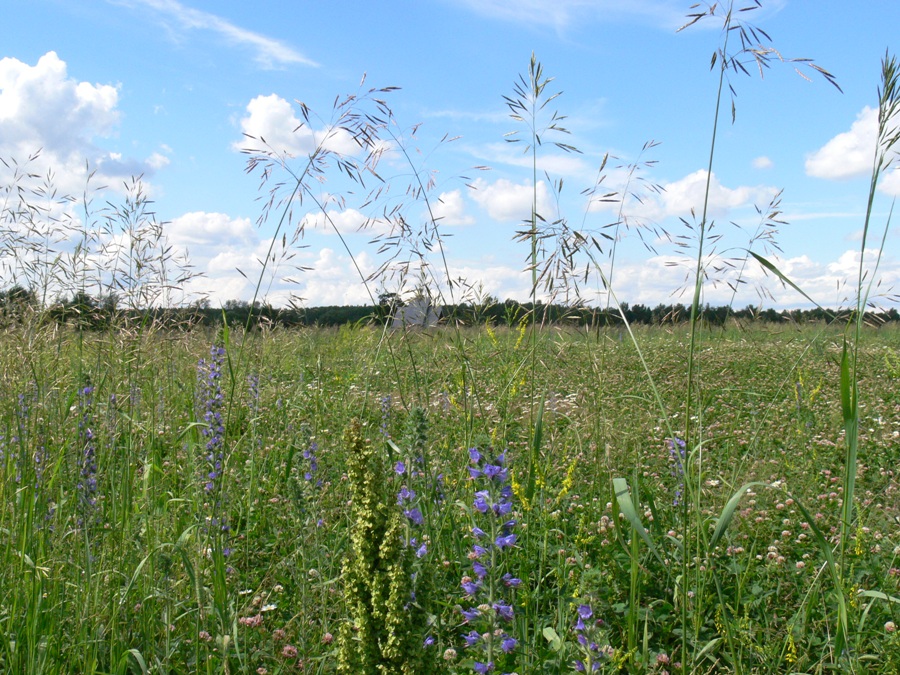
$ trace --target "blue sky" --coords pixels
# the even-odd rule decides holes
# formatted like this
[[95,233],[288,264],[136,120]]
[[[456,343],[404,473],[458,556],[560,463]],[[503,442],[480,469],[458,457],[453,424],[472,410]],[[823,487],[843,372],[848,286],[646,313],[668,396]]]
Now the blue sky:
[[[620,227],[612,283],[620,300],[650,304],[683,300],[686,250],[671,242],[692,242],[683,221],[701,210],[717,83],[708,63],[721,42],[721,22],[711,18],[677,34],[691,3],[678,0],[410,0],[387,3],[345,2],[243,3],[190,0],[34,0],[6,4],[0,67],[0,158],[20,160],[41,149],[33,169],[53,169],[60,190],[81,196],[88,166],[97,172],[92,184],[109,186],[102,199],[116,202],[126,178],[141,173],[173,250],[186,253],[201,276],[186,283],[184,299],[205,294],[215,303],[252,297],[278,217],[261,224],[260,175],[245,173],[245,132],[292,153],[294,168],[327,126],[335,98],[380,86],[401,88],[385,96],[397,123],[390,129],[413,159],[407,163],[396,141],[385,143],[377,173],[390,184],[389,199],[415,231],[424,223],[424,203],[402,196],[414,168],[433,183],[427,195],[438,215],[450,277],[467,281],[453,290],[455,300],[487,294],[525,299],[529,294],[528,246],[512,240],[529,214],[533,187],[530,159],[504,135],[526,127],[510,118],[504,99],[535,53],[552,82],[546,91],[563,93],[547,107],[565,116],[570,135],[558,138],[583,152],[567,154],[546,143],[539,150],[538,206],[550,221],[562,216],[573,230],[597,231],[624,215],[631,227]],[[876,93],[884,51],[895,49],[900,7],[894,0],[868,0],[862,3],[774,0],[743,16],[767,32],[783,57],[809,57],[835,75],[843,94],[806,67],[807,82],[787,63],[775,63],[763,76],[733,76],[737,123],[724,113],[713,169],[712,210],[721,257],[740,257],[768,202],[783,188],[777,244],[771,258],[817,301],[829,306],[843,304],[855,277],[874,140]],[[340,179],[332,163],[326,182],[311,184],[309,197],[294,205],[288,236],[303,224],[302,245],[283,251],[279,240],[261,286],[275,305],[293,296],[310,305],[362,303],[383,290],[412,290],[418,281],[389,274],[363,287],[350,255],[365,275],[386,261],[372,235],[389,234],[392,223],[380,218],[386,203],[364,204],[363,191]],[[636,175],[665,189],[611,206],[589,208],[582,191],[591,187],[606,153],[610,154],[603,186],[621,191],[629,163],[653,161]],[[748,264],[735,305],[802,306],[807,302]],[[900,283],[900,238],[890,233],[880,271],[883,290]],[[733,301],[727,275],[713,258],[704,299],[715,305]],[[875,208],[879,235],[900,183],[896,167],[884,179]],[[443,258],[436,251],[427,256],[433,281],[448,296]],[[347,243],[325,229],[311,197],[330,201],[327,212]],[[300,100],[319,116],[300,131]],[[581,289],[586,300],[603,301],[596,279]],[[606,239],[596,262],[609,274],[611,245]],[[327,147],[362,161],[340,136]],[[544,175],[565,185],[557,200]],[[17,279],[14,268],[6,268],[4,286]],[[645,142],[659,143],[641,155]],[[369,231],[355,231],[368,218]]]

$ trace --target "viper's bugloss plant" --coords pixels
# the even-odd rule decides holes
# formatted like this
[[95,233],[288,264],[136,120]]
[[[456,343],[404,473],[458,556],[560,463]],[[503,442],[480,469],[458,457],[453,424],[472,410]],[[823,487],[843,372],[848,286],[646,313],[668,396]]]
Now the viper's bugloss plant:
[[380,454],[365,437],[360,423],[354,420],[345,432],[344,441],[347,452],[347,473],[351,500],[350,549],[344,561],[342,575],[349,618],[341,627],[339,644],[338,671],[343,674],[376,673],[409,675],[428,672],[423,656],[425,618],[413,595],[412,565],[413,551],[404,539],[405,518],[397,501],[386,457]]
[[[201,462],[202,471],[201,482],[207,506],[210,510],[206,515],[206,524],[211,532],[226,533],[230,530],[225,509],[222,485],[222,475],[225,458],[225,427],[222,411],[225,403],[221,385],[222,367],[226,353],[224,347],[214,344],[210,349],[210,360],[200,359],[197,372],[199,404],[203,423],[201,434],[204,441]],[[221,543],[223,553],[227,556],[231,551]]]
[[507,632],[514,619],[513,592],[522,582],[506,569],[505,557],[516,542],[518,536],[512,531],[516,524],[512,517],[513,491],[509,481],[509,472],[505,464],[505,455],[501,454],[491,461],[476,447],[469,449],[469,476],[476,486],[471,510],[473,521],[471,532],[474,542],[468,556],[472,563],[472,574],[463,576],[461,586],[466,596],[468,606],[461,609],[464,622],[470,629],[462,636],[469,653],[480,652],[478,656],[473,656],[473,670],[477,673],[491,673],[511,662],[510,654],[516,650],[519,642]]
[[578,656],[573,662],[573,666],[576,671],[590,673],[600,671],[605,663],[609,661],[610,649],[606,643],[602,628],[603,620],[595,619],[591,605],[584,603],[577,606],[577,617],[573,628],[573,632],[577,646]]
[[78,390],[78,406],[79,416],[78,420],[79,476],[77,486],[79,525],[88,528],[94,519],[97,503],[98,490],[96,476],[97,472],[96,447],[95,437],[93,429],[93,386],[88,385]]

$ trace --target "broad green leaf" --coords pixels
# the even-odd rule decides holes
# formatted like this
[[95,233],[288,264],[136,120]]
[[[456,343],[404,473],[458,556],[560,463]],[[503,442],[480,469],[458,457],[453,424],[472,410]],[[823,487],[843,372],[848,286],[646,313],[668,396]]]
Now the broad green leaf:
[[549,642],[551,649],[555,652],[559,652],[562,648],[562,640],[556,631],[551,627],[545,627],[542,631],[542,636]]

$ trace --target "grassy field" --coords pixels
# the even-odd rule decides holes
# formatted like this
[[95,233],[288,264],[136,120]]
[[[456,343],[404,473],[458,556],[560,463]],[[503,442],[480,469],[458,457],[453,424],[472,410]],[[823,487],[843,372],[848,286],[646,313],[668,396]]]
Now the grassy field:
[[[727,242],[709,215],[719,118],[735,94],[730,75],[765,69],[784,60],[765,35],[742,18],[747,7],[715,3],[688,15],[689,25],[708,18],[723,26],[711,65],[718,78],[702,208],[673,237],[692,262],[682,291],[691,297],[689,322],[674,328],[534,329],[539,313],[508,317],[509,327],[452,325],[411,334],[368,325],[330,330],[179,330],[154,324],[145,310],[164,306],[193,273],[171,252],[139,178],[132,181],[122,206],[93,212],[93,190],[59,204],[81,204],[85,216],[58,220],[30,173],[16,169],[0,214],[16,304],[0,332],[0,673],[43,675],[145,673],[535,674],[540,673],[900,673],[900,497],[900,333],[895,325],[865,326],[865,311],[900,300],[877,273],[890,226],[873,217],[879,182],[892,165],[900,139],[900,66],[886,53],[878,93],[878,127],[856,279],[847,281],[846,325],[730,325],[709,330],[704,287],[725,283],[737,293],[749,264],[805,295],[771,260],[782,219],[779,194],[760,213],[757,231]],[[352,184],[333,193],[354,198],[388,147],[398,147],[411,165],[397,176],[410,202],[395,205],[392,191],[379,184],[392,234],[376,244],[386,260],[364,279],[374,304],[377,288],[395,288],[409,299],[417,289],[440,304],[482,303],[479,280],[457,280],[451,273],[427,175],[407,151],[384,95],[390,88],[337,98],[328,131],[298,164],[249,136],[247,172],[259,173],[273,235],[250,307],[264,298],[267,275],[292,258],[305,226],[291,214],[322,205],[322,184],[338,173]],[[611,232],[572,229],[568,220],[538,213],[538,161],[545,144],[570,153],[563,116],[545,107],[559,96],[535,56],[504,101],[534,170],[532,210],[514,239],[530,249],[531,305],[556,294],[574,308],[584,304],[580,284],[606,289],[609,314],[626,320],[613,290],[617,242],[626,235],[634,185],[610,194],[602,186],[606,156],[587,199],[619,203]],[[96,291],[110,310],[111,326],[94,332],[83,328]],[[359,154],[342,156],[328,142],[335,133],[350,134]],[[807,59],[795,60],[834,85],[834,76]],[[52,299],[69,294],[71,314],[53,312]],[[410,227],[409,209],[430,214],[422,226]],[[64,254],[52,248],[59,242],[82,242]],[[637,184],[644,162],[625,167]]]
[[[557,328],[536,334],[534,371],[528,331],[487,327],[389,335],[376,328],[261,333],[128,331],[95,334],[64,330],[8,331],[1,336],[0,673],[329,673],[354,662],[353,645],[387,640],[378,626],[394,625],[398,660],[384,672],[744,672],[900,671],[900,529],[897,465],[900,458],[900,334],[891,326],[864,331],[860,346],[860,439],[851,538],[840,542],[844,461],[840,363],[843,331],[832,327],[734,327],[699,334],[698,418],[692,421],[695,446],[682,448],[687,330],[648,329],[636,336],[666,412],[664,418],[633,343],[618,329],[589,333]],[[841,653],[834,651],[841,611],[848,627]]]

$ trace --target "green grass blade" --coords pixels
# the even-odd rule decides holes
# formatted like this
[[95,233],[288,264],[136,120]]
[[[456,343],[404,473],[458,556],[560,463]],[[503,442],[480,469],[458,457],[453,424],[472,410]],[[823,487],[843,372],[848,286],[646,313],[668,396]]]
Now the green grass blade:
[[846,599],[844,594],[840,571],[835,560],[832,548],[816,524],[812,515],[798,498],[793,497],[797,506],[800,510],[809,526],[815,542],[826,560],[826,565],[834,585],[834,596],[837,602],[837,627],[835,635],[835,652],[840,659],[849,634],[849,620]]
[[786,284],[799,293],[818,308],[826,312],[829,317],[834,318],[833,315],[820,305],[795,283],[781,272],[775,265],[762,256],[752,251],[746,251],[758,261],[764,268],[777,276],[779,280]]
[[758,486],[763,487],[769,486],[769,483],[756,481],[745,484],[735,492],[726,504],[718,518],[716,524],[713,534],[709,542],[709,548],[714,549],[718,542],[725,533],[742,498],[748,490]]
[[658,552],[652,539],[640,520],[635,507],[631,498],[630,491],[626,479],[622,478],[613,478],[613,486],[618,507],[621,513],[623,513],[635,532],[643,539],[648,546],[649,550],[662,562],[662,558]]
[[538,467],[543,434],[544,398],[542,396],[537,412],[531,447],[531,455],[529,467],[529,473],[525,493],[526,500],[528,504],[532,504],[536,483],[536,472]]
[[843,345],[840,367],[840,387],[842,411],[845,428],[848,423],[854,417],[854,403],[852,393],[852,371],[850,361],[849,348],[846,339]]
[[864,590],[859,592],[859,597],[879,599],[886,602],[900,605],[900,597],[891,596],[879,591]]

